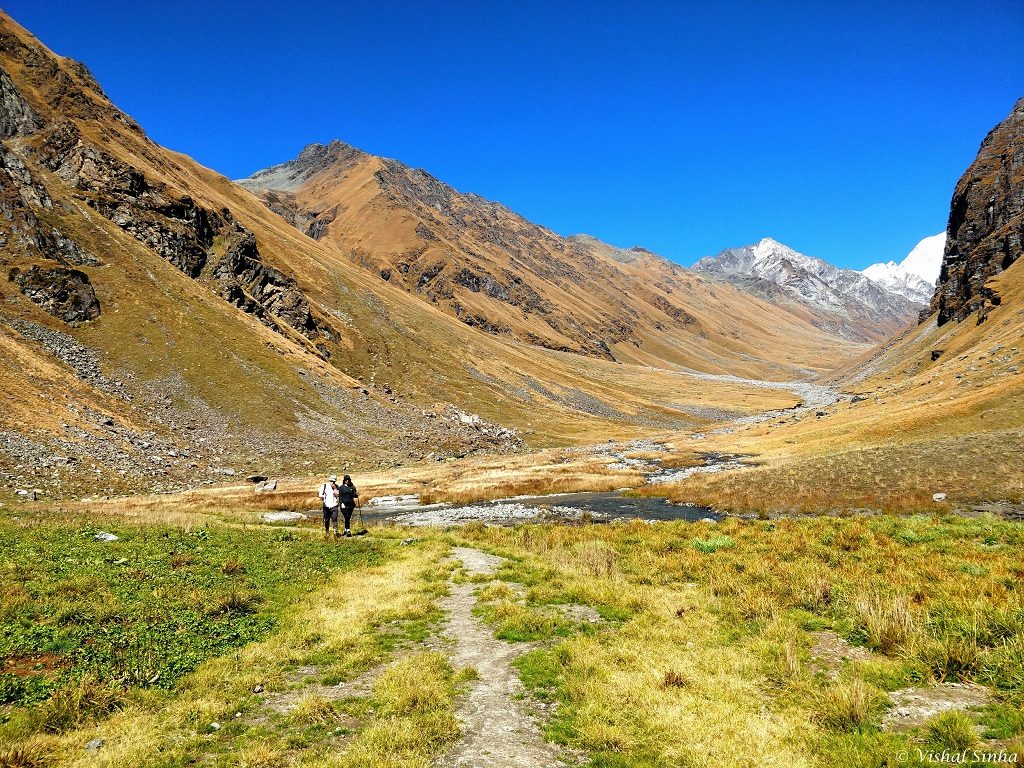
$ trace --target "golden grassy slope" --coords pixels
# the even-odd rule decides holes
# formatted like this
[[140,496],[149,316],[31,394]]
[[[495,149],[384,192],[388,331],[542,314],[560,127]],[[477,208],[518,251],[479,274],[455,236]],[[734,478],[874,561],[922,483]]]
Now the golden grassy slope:
[[[812,511],[862,507],[902,510],[934,508],[933,493],[947,492],[948,504],[966,506],[978,502],[1005,499],[1024,504],[1024,361],[1024,268],[1017,262],[990,282],[1003,298],[1002,305],[988,309],[987,319],[978,325],[976,315],[937,328],[933,319],[906,333],[841,371],[835,380],[844,391],[867,398],[859,403],[846,402],[827,409],[821,418],[810,412],[800,417],[787,416],[727,434],[710,436],[700,447],[755,454],[764,466],[726,475],[691,479],[668,491],[674,497],[733,509],[760,511],[791,509]],[[932,351],[943,353],[932,361]]]

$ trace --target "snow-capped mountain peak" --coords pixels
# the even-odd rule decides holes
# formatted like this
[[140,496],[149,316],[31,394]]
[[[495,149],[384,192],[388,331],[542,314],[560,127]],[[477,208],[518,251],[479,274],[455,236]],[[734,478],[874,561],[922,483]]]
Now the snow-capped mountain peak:
[[920,277],[933,285],[938,278],[940,273],[946,238],[946,232],[923,238],[900,264],[903,270]]
[[694,265],[694,270],[714,278],[729,282],[771,302],[783,304],[799,303],[811,311],[813,324],[850,339],[865,341],[879,340],[915,317],[925,301],[915,302],[856,271],[839,268],[822,259],[802,254],[771,238],[762,238],[757,243],[739,248],[726,249],[716,256],[702,259]]
[[892,292],[897,293],[917,303],[928,304],[934,292],[936,281],[940,273],[946,237],[944,232],[922,239],[908,255],[898,264],[891,260],[887,262],[872,264],[860,273]]
[[817,260],[804,255],[781,243],[771,238],[766,237],[750,247],[755,264],[762,264],[766,262],[782,258],[798,263],[802,263]]

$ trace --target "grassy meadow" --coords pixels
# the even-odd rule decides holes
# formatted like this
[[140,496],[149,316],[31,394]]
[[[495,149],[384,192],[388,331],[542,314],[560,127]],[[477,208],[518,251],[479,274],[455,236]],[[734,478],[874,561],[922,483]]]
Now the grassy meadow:
[[[990,518],[885,517],[756,521],[730,520],[722,524],[630,524],[625,526],[478,528],[463,531],[469,540],[510,558],[500,578],[526,585],[522,600],[493,584],[482,587],[485,613],[504,637],[545,642],[519,659],[522,678],[535,694],[553,705],[555,714],[546,726],[549,738],[589,754],[593,766],[818,765],[859,767],[927,764],[927,753],[968,747],[1020,756],[1024,744],[1024,598],[1020,590],[1024,528]],[[977,711],[940,715],[909,729],[882,729],[890,691],[950,682],[983,685],[992,693]],[[551,606],[580,603],[593,606],[605,621],[567,633],[567,622],[552,617]],[[851,648],[849,662],[834,649]]]
[[458,679],[442,655],[411,650],[352,695],[340,684],[399,656],[399,650],[421,639],[437,616],[432,601],[446,572],[437,541],[403,549],[395,537],[377,536],[339,542],[296,531],[216,525],[204,528],[102,521],[102,530],[119,536],[117,542],[96,541],[97,520],[55,521],[32,518],[0,523],[3,580],[0,633],[0,766],[98,765],[119,766],[239,765],[268,766],[328,758],[344,746],[345,759],[336,765],[421,765],[457,734],[453,714]]
[[[172,518],[85,516],[58,521],[34,513],[0,520],[0,634],[0,766],[430,766],[459,736],[456,704],[475,670],[453,668],[436,639],[448,578],[464,578],[448,559],[452,544],[474,546],[507,558],[495,579],[475,576],[479,615],[502,640],[525,644],[515,667],[530,694],[543,705],[542,728],[578,764],[620,768],[656,766],[885,766],[927,764],[928,750],[975,748],[1015,755],[1024,749],[1024,528],[993,518],[920,515],[677,523],[416,530],[374,527],[368,536],[335,542],[308,528],[245,527],[230,521],[188,526]],[[894,710],[887,692],[939,683],[984,686],[984,698],[971,710],[922,718],[908,727],[882,727]],[[117,542],[96,541],[99,530],[117,534]]]

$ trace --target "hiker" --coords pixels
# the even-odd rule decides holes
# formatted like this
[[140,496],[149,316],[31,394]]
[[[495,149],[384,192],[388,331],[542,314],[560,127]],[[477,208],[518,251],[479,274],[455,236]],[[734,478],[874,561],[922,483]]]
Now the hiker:
[[[329,535],[330,524],[333,520],[335,537],[339,536],[338,524],[339,510],[339,503],[341,494],[336,475],[332,475],[321,486],[318,494],[322,501],[322,509],[325,538]],[[347,517],[346,518],[346,532],[348,528]]]
[[350,526],[352,514],[359,494],[350,476],[346,474],[343,478],[342,483],[339,489],[340,493],[340,500],[341,508],[344,519],[344,534],[347,538],[352,536]]

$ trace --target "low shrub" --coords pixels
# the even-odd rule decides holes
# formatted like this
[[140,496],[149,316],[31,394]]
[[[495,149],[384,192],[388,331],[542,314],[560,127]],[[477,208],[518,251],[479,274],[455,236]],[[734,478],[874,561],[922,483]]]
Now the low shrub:
[[977,745],[979,741],[972,718],[960,711],[950,711],[934,716],[926,725],[926,738],[929,745],[937,751],[947,751],[953,753],[960,753],[970,749]]
[[854,679],[848,682],[838,682],[819,693],[816,699],[815,720],[826,727],[842,731],[852,731],[866,727],[882,712],[888,700],[879,690],[859,679]]
[[918,625],[906,598],[898,596],[894,597],[885,597],[875,594],[870,594],[857,600],[854,607],[868,646],[883,653],[892,654],[907,644],[917,633]]

